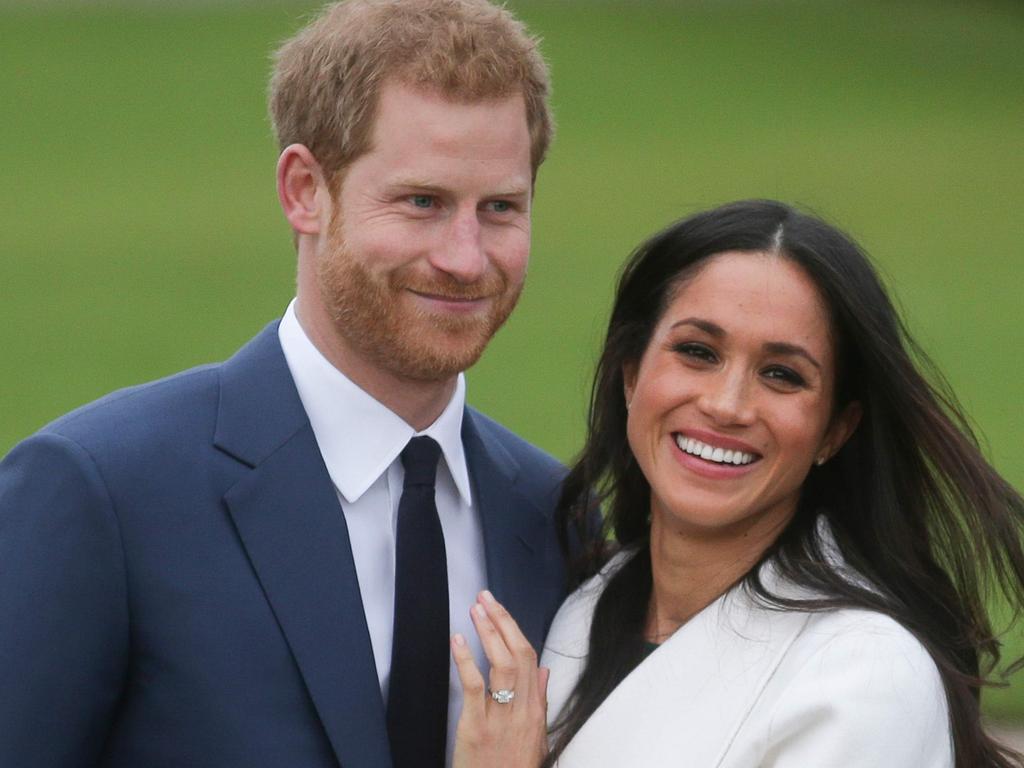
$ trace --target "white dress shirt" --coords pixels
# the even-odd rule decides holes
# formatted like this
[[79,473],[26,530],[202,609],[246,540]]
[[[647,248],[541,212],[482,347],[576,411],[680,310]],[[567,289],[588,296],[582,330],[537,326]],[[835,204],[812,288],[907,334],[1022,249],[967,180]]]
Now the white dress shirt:
[[[448,576],[450,633],[463,633],[486,679],[486,659],[468,613],[479,591],[487,587],[482,526],[473,501],[461,432],[465,395],[465,377],[460,373],[453,397],[436,421],[420,433],[350,380],[321,354],[300,326],[293,299],[277,329],[283,352],[339,500],[351,541],[351,547],[382,694],[387,701],[392,646],[395,575],[395,543],[398,507],[403,488],[404,472],[399,455],[412,436],[429,435],[440,445],[443,458],[438,467],[435,498],[446,547]],[[451,764],[455,732],[462,705],[462,691],[454,664],[450,664],[447,763]]]

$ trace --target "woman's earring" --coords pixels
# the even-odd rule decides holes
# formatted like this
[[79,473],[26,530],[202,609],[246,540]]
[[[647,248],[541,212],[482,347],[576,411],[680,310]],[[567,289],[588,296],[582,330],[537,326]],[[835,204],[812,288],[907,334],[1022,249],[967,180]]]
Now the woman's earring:
[[821,466],[826,462],[827,458],[827,456],[823,455],[816,458],[815,463],[817,466]]

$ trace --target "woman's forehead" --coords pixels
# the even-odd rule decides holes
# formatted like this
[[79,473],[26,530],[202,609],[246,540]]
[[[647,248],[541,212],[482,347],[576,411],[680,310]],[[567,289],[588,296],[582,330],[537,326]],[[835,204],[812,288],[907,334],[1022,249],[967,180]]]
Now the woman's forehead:
[[692,318],[709,321],[731,334],[778,335],[791,338],[780,339],[831,347],[831,323],[828,308],[815,282],[803,268],[790,258],[773,253],[733,251],[709,257],[699,268],[680,282],[671,295],[659,324],[661,331]]

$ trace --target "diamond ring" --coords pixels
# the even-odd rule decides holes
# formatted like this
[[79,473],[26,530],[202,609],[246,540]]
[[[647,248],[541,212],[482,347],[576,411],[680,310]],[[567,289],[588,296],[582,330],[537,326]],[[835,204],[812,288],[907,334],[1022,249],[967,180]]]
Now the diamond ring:
[[510,689],[504,689],[492,690],[488,689],[489,694],[494,701],[500,704],[508,704],[512,702],[515,697],[515,692]]

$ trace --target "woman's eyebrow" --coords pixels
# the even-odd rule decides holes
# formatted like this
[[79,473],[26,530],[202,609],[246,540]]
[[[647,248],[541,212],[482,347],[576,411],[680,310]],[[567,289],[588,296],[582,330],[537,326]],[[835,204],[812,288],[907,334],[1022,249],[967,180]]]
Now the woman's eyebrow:
[[821,367],[820,363],[804,348],[798,345],[785,342],[774,341],[772,342],[766,342],[763,347],[767,353],[779,355],[793,355],[803,357],[811,364],[820,371]]
[[[818,360],[803,347],[793,343],[778,341],[770,341],[763,344],[763,349],[770,354],[781,355],[799,356],[804,358],[813,366],[820,371],[822,367]],[[726,337],[727,333],[721,326],[709,320],[696,317],[689,317],[673,323],[672,328],[688,325],[693,326],[713,337],[718,338]]]
[[726,335],[726,331],[722,327],[711,321],[696,317],[689,317],[676,322],[670,327],[673,329],[685,325],[691,325],[714,337],[722,337]]

